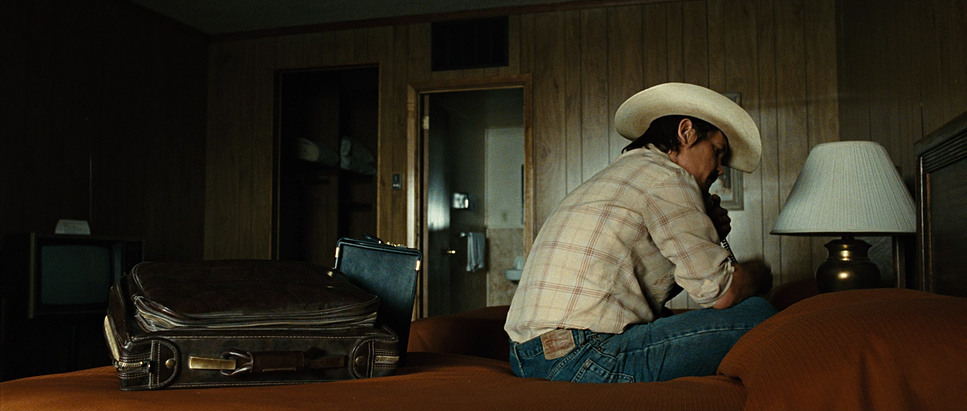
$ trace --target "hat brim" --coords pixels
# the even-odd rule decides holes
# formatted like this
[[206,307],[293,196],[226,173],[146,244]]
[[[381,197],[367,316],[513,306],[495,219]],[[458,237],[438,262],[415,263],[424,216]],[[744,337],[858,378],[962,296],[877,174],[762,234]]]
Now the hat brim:
[[679,83],[664,83],[649,88],[637,93],[625,101],[617,110],[615,116],[615,126],[619,134],[630,140],[634,140],[641,136],[655,119],[670,115],[680,115],[698,118],[708,122],[717,127],[728,138],[731,154],[724,165],[750,174],[758,167],[761,157],[761,141],[759,131],[751,116],[739,105],[727,97],[710,89],[693,84]]

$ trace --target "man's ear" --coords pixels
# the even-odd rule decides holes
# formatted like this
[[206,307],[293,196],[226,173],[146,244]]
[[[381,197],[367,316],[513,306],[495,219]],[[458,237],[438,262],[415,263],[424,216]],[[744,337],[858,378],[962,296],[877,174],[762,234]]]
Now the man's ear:
[[680,122],[678,126],[677,134],[679,141],[681,147],[687,147],[694,143],[697,138],[697,134],[693,127],[692,121],[688,118],[683,118]]

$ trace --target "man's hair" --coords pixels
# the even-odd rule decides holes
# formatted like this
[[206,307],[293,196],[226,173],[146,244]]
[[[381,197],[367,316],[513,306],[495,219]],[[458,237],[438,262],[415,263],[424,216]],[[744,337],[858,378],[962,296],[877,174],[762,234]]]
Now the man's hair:
[[705,139],[711,134],[720,130],[713,125],[703,120],[688,116],[678,115],[671,115],[661,117],[652,121],[647,130],[638,138],[633,141],[622,150],[623,152],[653,144],[660,150],[665,153],[676,152],[680,149],[680,143],[677,135],[678,127],[682,119],[687,118],[691,120],[693,128],[696,130],[698,141]]

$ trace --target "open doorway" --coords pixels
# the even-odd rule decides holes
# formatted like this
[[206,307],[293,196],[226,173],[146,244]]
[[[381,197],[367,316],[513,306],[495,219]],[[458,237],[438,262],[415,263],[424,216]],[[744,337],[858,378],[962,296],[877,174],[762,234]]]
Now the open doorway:
[[432,91],[419,94],[423,152],[422,165],[423,211],[422,244],[425,260],[422,285],[421,316],[444,315],[482,307],[509,304],[517,284],[506,277],[505,272],[522,263],[528,242],[525,238],[529,221],[529,139],[525,122],[525,87],[511,87]]

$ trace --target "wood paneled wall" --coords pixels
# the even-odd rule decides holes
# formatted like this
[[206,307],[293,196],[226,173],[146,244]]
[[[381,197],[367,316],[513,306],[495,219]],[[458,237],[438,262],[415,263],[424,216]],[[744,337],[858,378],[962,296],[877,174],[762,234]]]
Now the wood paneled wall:
[[839,32],[840,100],[841,135],[843,140],[870,140],[884,145],[900,168],[905,181],[912,189],[916,175],[916,160],[912,144],[967,110],[967,0],[934,0],[919,2],[896,0],[877,1],[869,0],[840,0]]
[[[914,143],[967,110],[967,0],[934,0],[919,2],[896,0],[877,1],[859,0],[839,0],[838,31],[839,100],[840,134],[842,140],[867,140],[880,143],[887,149],[909,188],[913,191],[917,175],[917,161],[914,150]],[[913,235],[900,237],[908,278],[915,273],[915,239]]]
[[17,0],[0,2],[0,15],[4,16],[0,95],[4,103],[0,115],[0,222],[1,234],[31,232],[52,233],[59,218],[89,220],[92,234],[144,238],[146,259],[201,259],[203,247],[205,130],[208,38],[201,33],[128,2],[113,0]]
[[[531,79],[531,119],[536,200],[535,231],[565,194],[613,160],[627,142],[613,131],[613,113],[626,98],[645,87],[668,81],[693,82],[724,92],[737,92],[763,133],[763,160],[760,169],[745,178],[745,207],[731,213],[734,227],[730,240],[739,257],[763,256],[775,268],[777,283],[808,277],[826,254],[821,240],[768,234],[813,144],[840,139],[840,129],[864,129],[854,113],[864,107],[877,112],[871,93],[864,102],[844,94],[873,62],[850,67],[855,58],[843,56],[843,29],[851,36],[878,20],[844,23],[844,19],[868,9],[890,10],[876,5],[832,0],[696,0],[658,2],[510,15],[510,65],[499,68],[441,72],[430,72],[429,22],[214,42],[211,46],[207,201],[204,256],[212,258],[271,256],[273,161],[273,77],[278,70],[378,63],[380,76],[378,235],[398,243],[407,240],[407,192],[390,189],[391,173],[410,175],[414,154],[407,144],[407,86],[417,83],[467,80],[527,74]],[[964,30],[963,0],[951,0],[932,6],[911,30],[947,42],[934,47],[943,60],[962,70],[964,37],[949,39],[950,33]],[[963,108],[963,84],[954,84],[956,92],[946,92],[947,81],[930,79],[924,87],[943,96],[944,114],[924,114],[932,125]],[[902,82],[912,75],[933,76],[935,69],[926,67],[923,72],[892,72],[869,86],[874,88],[884,80]],[[885,135],[891,155],[910,150],[913,138]],[[874,37],[860,40],[874,44],[872,53],[889,53],[889,39]],[[882,11],[881,18],[896,22],[906,16]],[[942,19],[948,23],[941,28],[927,23]],[[848,42],[845,50],[857,48]]]

